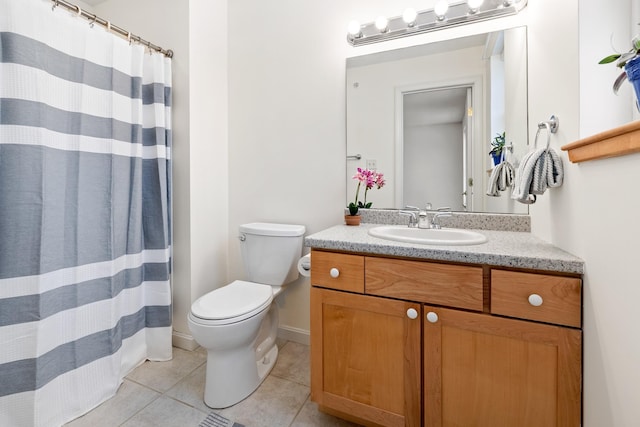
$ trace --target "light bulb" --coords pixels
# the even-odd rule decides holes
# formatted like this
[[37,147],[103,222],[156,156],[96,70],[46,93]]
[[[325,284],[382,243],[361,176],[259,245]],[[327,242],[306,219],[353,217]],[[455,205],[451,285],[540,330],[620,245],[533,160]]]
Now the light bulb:
[[447,10],[448,12],[449,5],[447,0],[441,0],[436,3],[434,8],[434,12],[438,21],[440,21],[444,20]]
[[388,29],[388,20],[387,18],[383,16],[379,16],[375,21],[375,26],[379,31],[383,33],[387,31]]
[[410,27],[413,27],[415,23],[417,17],[417,13],[415,9],[409,8],[404,11],[404,12],[402,16],[403,21]]
[[467,3],[469,7],[469,12],[473,14],[478,12],[479,7],[483,4],[484,0],[468,0]]
[[352,20],[348,25],[347,30],[350,35],[357,38],[361,36],[361,26],[359,22],[355,20]]

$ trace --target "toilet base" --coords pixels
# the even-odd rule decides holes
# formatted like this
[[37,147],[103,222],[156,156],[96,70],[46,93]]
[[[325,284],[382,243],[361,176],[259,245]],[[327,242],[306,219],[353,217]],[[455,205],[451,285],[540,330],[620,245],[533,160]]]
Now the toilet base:
[[[206,405],[214,409],[222,409],[236,404],[252,394],[260,385],[268,375],[275,364],[278,356],[278,347],[274,345],[260,360],[255,360],[255,351],[240,353],[236,352],[224,354],[209,352],[207,358],[204,401]],[[253,369],[233,369],[237,366],[251,366]],[[249,356],[250,360],[246,360]]]
[[275,344],[261,360],[256,361],[256,363],[259,379],[260,377],[260,383],[255,387],[257,388],[267,376],[270,372],[274,366],[277,360],[278,354],[278,348]]

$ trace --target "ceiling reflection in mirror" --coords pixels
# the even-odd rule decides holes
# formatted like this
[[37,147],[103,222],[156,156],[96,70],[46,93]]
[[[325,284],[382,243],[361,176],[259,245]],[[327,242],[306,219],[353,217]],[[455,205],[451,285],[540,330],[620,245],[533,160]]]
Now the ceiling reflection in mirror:
[[434,208],[449,207],[457,211],[509,213],[528,213],[528,207],[510,199],[511,189],[500,192],[498,197],[486,195],[494,162],[489,154],[493,137],[504,132],[506,145],[501,161],[507,161],[517,168],[519,161],[528,150],[527,127],[527,53],[526,26],[352,58],[347,59],[346,91],[347,95],[347,204],[355,200],[357,181],[352,179],[358,168],[374,168],[385,175],[387,183],[383,188],[370,190],[366,196],[373,208],[401,208],[408,205],[424,208],[429,202]]

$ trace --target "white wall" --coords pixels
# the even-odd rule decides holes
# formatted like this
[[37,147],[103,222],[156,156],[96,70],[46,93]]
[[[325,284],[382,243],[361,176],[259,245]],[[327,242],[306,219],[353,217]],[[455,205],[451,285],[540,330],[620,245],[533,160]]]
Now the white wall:
[[[563,152],[565,163],[565,185],[541,197],[531,209],[533,232],[584,259],[586,266],[584,291],[584,426],[636,426],[640,415],[637,386],[640,382],[640,342],[637,338],[636,325],[640,323],[640,312],[633,305],[640,297],[636,270],[640,225],[636,219],[640,203],[636,196],[640,170],[637,166],[640,156],[636,154],[624,157],[571,164]],[[530,92],[530,132],[534,130],[535,121],[555,113],[560,119],[559,131],[552,144],[555,148],[578,139],[630,121],[633,111],[628,87],[617,97],[611,93],[611,85],[618,72],[615,67],[598,65],[598,60],[612,52],[609,43],[612,32],[620,50],[628,49],[631,3],[627,0],[608,2],[574,0],[567,2],[555,2],[546,8],[530,5],[530,20],[529,84]]]
[[186,318],[192,302],[203,294],[228,283],[229,198],[228,95],[228,45],[227,0],[189,0],[189,52],[190,64],[189,73],[190,154],[188,168],[190,175],[190,183],[191,293],[190,298],[174,310],[179,320],[174,322],[174,330],[186,331]]
[[[637,184],[640,180],[639,153],[628,156],[571,164],[565,159],[565,183],[561,189],[544,196],[540,205],[531,208],[534,232],[585,260],[586,270],[584,287],[584,426],[636,426],[640,417],[637,388],[640,383],[640,342],[637,331],[640,315],[634,303],[640,299],[640,288],[636,269],[640,231],[637,212],[640,207]],[[627,84],[620,96],[612,95],[611,86],[619,70],[612,66],[597,65],[600,59],[612,52],[610,41],[611,34],[618,50],[628,50],[631,25],[637,33],[637,16],[630,22],[632,0],[613,0],[608,2],[576,0],[566,3],[555,2],[553,15],[539,9],[531,21],[537,23],[529,34],[539,34],[535,51],[530,52],[530,69],[539,70],[536,80],[530,83],[531,93],[539,93],[539,99],[531,103],[534,115],[554,113],[560,117],[559,145],[626,123],[632,119],[631,89]]]
[[[309,234],[342,222],[345,196],[344,180],[345,138],[344,83],[346,45],[344,33],[345,19],[340,12],[340,2],[310,2],[229,0],[229,184],[230,278],[244,278],[238,242],[234,237],[240,224],[256,221],[304,224]],[[281,327],[309,334],[309,279],[300,279],[289,287],[281,300],[280,319]]]

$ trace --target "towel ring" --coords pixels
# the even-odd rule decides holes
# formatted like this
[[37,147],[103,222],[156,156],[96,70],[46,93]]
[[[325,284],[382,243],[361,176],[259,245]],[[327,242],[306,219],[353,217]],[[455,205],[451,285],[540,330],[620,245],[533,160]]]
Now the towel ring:
[[538,128],[540,129],[548,126],[550,130],[551,133],[556,133],[558,129],[559,123],[559,122],[558,118],[554,115],[552,115],[548,121],[538,123]]
[[547,139],[546,146],[545,150],[548,151],[550,146],[550,138],[552,133],[556,133],[559,125],[559,122],[556,116],[552,115],[549,121],[545,121],[538,123],[538,130],[537,130],[534,142],[534,148],[537,148],[537,144],[539,135],[542,129],[547,129]]
[[544,122],[541,127],[540,125],[537,130],[534,142],[534,149],[537,149],[538,138],[541,130],[545,128],[547,129],[547,139],[546,146],[545,150],[548,150],[550,145],[550,141],[551,129],[550,125],[546,122]]

